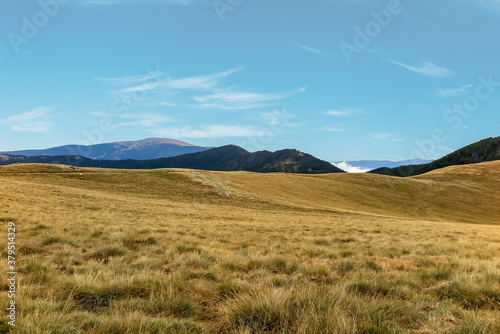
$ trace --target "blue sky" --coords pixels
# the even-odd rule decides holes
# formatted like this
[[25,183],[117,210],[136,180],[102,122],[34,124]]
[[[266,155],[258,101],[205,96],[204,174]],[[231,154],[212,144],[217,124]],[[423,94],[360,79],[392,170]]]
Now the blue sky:
[[174,138],[202,146],[239,145],[249,150],[295,148],[326,160],[437,158],[465,145],[500,133],[500,69],[499,62],[500,0],[388,0],[250,0],[94,0],[3,1],[0,7],[0,150],[43,148],[67,144],[87,144],[158,137]]

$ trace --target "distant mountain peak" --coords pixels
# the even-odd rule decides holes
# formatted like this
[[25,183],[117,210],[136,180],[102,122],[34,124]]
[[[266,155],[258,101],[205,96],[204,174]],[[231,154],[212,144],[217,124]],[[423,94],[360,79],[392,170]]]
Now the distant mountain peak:
[[146,138],[141,140],[133,141],[121,141],[112,143],[112,144],[129,145],[150,145],[157,144],[155,145],[164,144],[169,144],[173,145],[184,146],[195,147],[195,145],[175,139],[165,138],[149,137],[151,138]]
[[90,145],[68,145],[44,149],[36,149],[6,152],[0,152],[0,154],[20,155],[29,157],[38,156],[50,156],[77,155],[92,159],[101,160],[125,160],[129,159],[142,160],[154,159],[172,157],[184,154],[200,152],[209,149],[209,147],[199,147],[188,143],[173,139],[165,138],[146,138],[146,139],[134,141],[123,141]]

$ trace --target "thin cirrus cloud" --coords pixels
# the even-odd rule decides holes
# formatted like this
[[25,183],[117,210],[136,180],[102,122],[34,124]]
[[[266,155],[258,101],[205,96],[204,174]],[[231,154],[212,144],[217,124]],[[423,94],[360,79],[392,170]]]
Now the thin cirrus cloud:
[[446,77],[454,73],[453,72],[444,67],[439,66],[434,64],[430,62],[426,62],[424,65],[418,66],[413,66],[392,60],[388,60],[394,64],[400,66],[409,70],[416,73],[428,76],[442,77]]
[[446,146],[438,146],[437,148],[446,153],[450,153],[453,152],[453,149],[450,148]]
[[166,128],[160,128],[149,130],[149,132],[162,136],[173,138],[213,138],[236,137],[253,137],[259,135],[259,130],[252,126],[230,125],[212,124],[214,125],[205,125],[198,128],[191,128],[191,126]]
[[393,133],[372,133],[367,137],[371,140],[380,141],[400,142],[404,141],[406,139],[398,137]]
[[[359,115],[363,112],[363,109],[359,108],[349,108],[347,109],[335,109],[324,111],[323,114],[328,116],[339,117],[355,117]],[[319,131],[335,132],[345,132],[349,131],[342,126],[337,124],[332,125],[328,126],[319,129]]]
[[128,93],[139,91],[143,91],[159,89],[182,90],[208,90],[212,89],[218,85],[222,79],[241,70],[243,67],[232,69],[224,72],[216,73],[209,75],[190,77],[179,79],[173,79],[170,77],[159,81],[147,83],[141,85],[129,87],[122,89],[121,92]]
[[122,84],[131,84],[141,82],[145,82],[156,78],[160,76],[162,72],[155,72],[147,74],[134,76],[125,77],[111,78],[103,78],[95,77],[94,79],[105,82],[109,83]]
[[[158,125],[158,124],[175,122],[172,118],[171,118],[161,114],[149,113],[130,113],[126,115],[119,115],[123,122],[115,123],[109,126],[110,129],[113,130],[120,127],[139,126],[145,128],[151,128]],[[102,110],[96,110],[89,113],[89,115],[96,117],[103,118],[112,118],[116,116],[116,114],[100,111]]]
[[174,79],[168,78],[158,84],[159,88],[164,88],[178,90],[208,90],[212,89],[218,85],[220,81],[228,76],[240,71],[244,68],[241,65],[240,67],[221,72],[203,76],[190,77],[181,79]]
[[119,127],[136,126],[140,126],[146,128],[150,128],[159,124],[173,122],[171,118],[161,115],[155,114],[138,114],[136,115],[134,114],[129,116],[132,120],[129,122],[125,122],[114,124],[111,128],[113,129]]
[[307,51],[318,54],[322,56],[326,56],[326,54],[318,50],[301,44],[297,44],[296,46]]
[[[158,71],[140,76],[136,76],[116,78],[107,78],[109,79],[96,78],[96,79],[104,82],[122,86],[123,88],[119,89],[118,93],[130,93],[143,91],[160,90],[196,90],[200,91],[213,89],[220,84],[221,80],[232,74],[240,71],[244,68],[242,66],[222,72],[219,72],[207,75],[203,75],[176,79],[169,77],[164,78],[162,73]],[[141,82],[143,83],[139,85],[129,85],[133,83]]]
[[[94,78],[106,84],[108,84],[118,87],[112,92],[119,94],[147,93],[148,92],[162,94],[164,99],[166,94],[174,95],[180,93],[186,93],[190,102],[182,103],[183,107],[202,109],[235,110],[242,110],[259,108],[273,106],[280,101],[297,94],[304,93],[307,87],[303,87],[294,91],[279,93],[258,93],[239,90],[231,87],[227,88],[221,87],[224,79],[229,76],[243,70],[243,66],[239,66],[222,72],[218,72],[206,75],[202,75],[182,78],[177,78],[167,77],[158,69],[154,72],[145,75],[114,78]],[[179,106],[179,101],[172,100],[167,102],[163,101],[159,101],[154,105],[163,106]],[[188,94],[198,94],[194,96]]]
[[160,102],[160,106],[169,107],[176,107],[177,105],[177,104],[169,102],[163,101],[165,102]]
[[331,132],[345,132],[348,130],[344,129],[338,127],[332,126],[333,127],[328,127],[324,129],[324,131]]
[[318,131],[335,132],[347,132],[348,130],[339,125],[331,125],[315,130]]
[[194,0],[82,0],[78,1],[72,1],[76,4],[91,5],[120,5],[136,3],[152,2],[157,3],[177,4],[180,5],[188,5],[200,3],[204,1]]
[[471,84],[455,89],[437,89],[434,93],[435,96],[444,98],[449,97],[462,96],[468,94],[470,91]]
[[273,105],[279,101],[290,97],[294,95],[302,93],[306,91],[306,87],[303,87],[295,91],[283,93],[270,94],[266,93],[258,93],[237,91],[230,89],[220,89],[209,95],[197,96],[193,98],[198,104],[191,105],[194,107],[208,109],[233,110],[238,110],[251,109],[270,106]]
[[297,116],[288,112],[286,108],[282,110],[273,110],[272,112],[264,113],[260,115],[264,121],[266,125],[273,127],[295,127],[301,124],[291,122],[290,120],[296,118]]
[[370,139],[379,140],[381,140],[382,141],[391,139],[394,135],[395,134],[389,133],[373,133],[369,135]]
[[323,1],[335,6],[347,8],[358,7],[362,6],[363,7],[373,7],[375,1],[371,0],[323,0]]
[[11,130],[19,132],[24,132],[41,133],[48,132],[52,125],[50,118],[51,117],[49,113],[52,109],[51,107],[39,107],[32,110],[18,115],[14,115],[4,119],[0,120],[0,122],[8,126]]
[[332,110],[328,110],[324,112],[325,115],[339,117],[352,117],[362,113],[363,110],[360,108],[356,108],[358,109],[352,109]]

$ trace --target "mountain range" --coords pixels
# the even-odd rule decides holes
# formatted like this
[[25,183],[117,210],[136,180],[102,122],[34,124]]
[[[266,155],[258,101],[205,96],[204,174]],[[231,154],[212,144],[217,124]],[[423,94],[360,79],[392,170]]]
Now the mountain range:
[[[230,145],[213,148],[199,147],[183,142],[171,139],[150,138],[139,141],[120,142],[87,146],[71,145],[42,150],[30,150],[0,153],[0,165],[8,165],[18,163],[30,163],[63,164],[72,166],[104,168],[134,169],[181,168],[221,171],[246,171],[264,173],[276,172],[314,174],[352,172],[364,172],[369,170],[370,173],[401,177],[423,174],[433,170],[450,166],[486,162],[500,159],[500,137],[485,139],[462,148],[444,157],[434,161],[417,160],[393,161],[378,160],[346,161],[331,163],[319,159],[311,155],[292,149],[287,149],[274,152],[262,151],[251,153],[240,147],[234,145]],[[67,152],[76,154],[60,154]]]
[[318,159],[311,155],[292,149],[281,150],[276,152],[262,151],[251,153],[234,144],[205,150],[200,152],[181,155],[174,157],[146,160],[97,160],[75,155],[49,156],[40,156],[0,155],[0,165],[8,165],[18,163],[33,163],[60,164],[82,167],[129,169],[185,168],[204,170],[225,171],[245,171],[265,173],[275,172],[312,174],[333,173],[343,173],[344,171],[323,160]]
[[209,149],[209,147],[201,147],[177,140],[161,138],[147,138],[147,139],[136,141],[127,141],[89,145],[68,145],[45,149],[30,150],[10,151],[0,152],[0,154],[19,155],[28,157],[39,156],[57,156],[76,155],[90,159],[101,160],[124,160],[128,159],[141,160],[145,160],[172,157],[184,154],[200,152]]

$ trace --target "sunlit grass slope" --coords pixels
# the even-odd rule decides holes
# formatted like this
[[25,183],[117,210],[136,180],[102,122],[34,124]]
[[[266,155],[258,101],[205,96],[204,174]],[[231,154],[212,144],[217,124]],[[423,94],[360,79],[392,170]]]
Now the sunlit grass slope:
[[[15,165],[0,167],[0,217],[3,227],[1,271],[6,272],[6,221],[15,221],[18,227],[19,264],[18,333],[500,333],[500,162],[482,164],[452,167],[415,177],[402,179],[376,175],[357,174],[313,175],[234,173],[187,170],[159,170],[137,171],[86,169],[46,165]],[[5,310],[8,300],[3,290],[0,305]],[[0,333],[8,330],[6,323],[0,322]],[[1,289],[7,288],[4,274]]]

